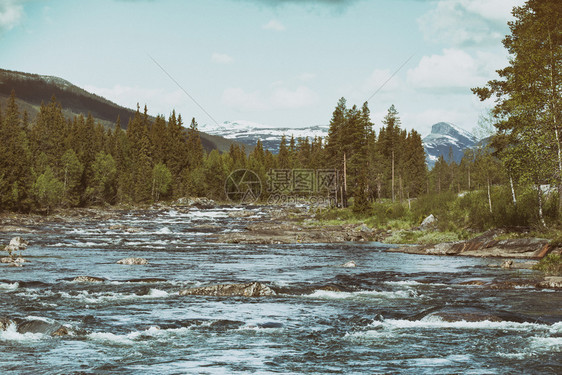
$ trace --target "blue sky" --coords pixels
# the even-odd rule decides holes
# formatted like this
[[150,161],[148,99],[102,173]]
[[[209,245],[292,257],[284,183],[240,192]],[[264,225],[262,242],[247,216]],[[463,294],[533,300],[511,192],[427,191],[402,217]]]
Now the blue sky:
[[524,0],[196,0],[180,1],[162,0],[0,0],[0,68],[57,76],[124,106],[147,105],[150,113],[167,115],[174,109],[188,119],[194,116],[202,128],[213,121],[151,60],[150,55],[218,122],[244,120],[282,127],[298,127],[328,123],[338,99],[343,96],[352,104],[362,105],[412,54],[411,60],[369,102],[375,127],[379,127],[388,108],[393,103],[399,112],[403,127],[428,133],[432,124],[441,121],[452,122],[467,130],[472,130],[491,103],[480,103],[469,90],[495,77],[495,70],[507,65],[507,56],[501,44],[513,6],[522,4]]

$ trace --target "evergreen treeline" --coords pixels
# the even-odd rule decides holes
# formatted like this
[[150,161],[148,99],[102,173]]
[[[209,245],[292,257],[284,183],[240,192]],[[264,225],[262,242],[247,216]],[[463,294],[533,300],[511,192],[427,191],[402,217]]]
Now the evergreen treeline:
[[[420,135],[416,131],[407,132],[401,129],[397,111],[391,107],[384,121],[385,126],[377,136],[372,128],[366,102],[360,110],[355,106],[347,110],[344,97],[340,100],[334,112],[326,143],[320,138],[283,138],[277,156],[264,149],[260,141],[248,156],[243,146],[233,144],[227,154],[214,150],[207,154],[203,149],[195,120],[185,130],[181,115],[171,114],[168,119],[160,115],[153,120],[147,115],[147,108],[142,112],[138,109],[123,131],[119,117],[113,130],[95,123],[92,116],[76,116],[71,120],[65,119],[60,105],[54,97],[48,104],[42,104],[37,117],[31,121],[26,113],[20,113],[13,93],[5,109],[0,107],[0,136],[3,146],[0,152],[0,203],[3,210],[21,211],[119,203],[132,204],[147,203],[186,196],[205,196],[215,199],[224,199],[224,184],[229,172],[245,168],[255,171],[265,184],[271,169],[335,169],[343,171],[345,159],[347,193],[344,197],[354,197],[355,207],[364,210],[371,201],[380,198],[400,199],[417,196],[425,185],[426,169]],[[267,199],[267,190],[262,197]]]
[[223,166],[222,156],[215,151],[205,155],[194,119],[186,131],[181,117],[173,112],[167,120],[162,115],[150,122],[146,107],[143,114],[138,108],[135,115],[130,119],[126,131],[122,130],[118,117],[114,130],[107,130],[101,125],[95,123],[92,116],[76,116],[71,121],[64,118],[61,107],[54,97],[49,104],[42,104],[35,121],[30,121],[26,113],[20,113],[17,106],[14,91],[6,107],[0,110],[0,137],[2,144],[0,151],[0,203],[2,209],[22,211],[103,204],[130,203],[136,204],[157,201],[163,198],[201,194],[220,190],[209,188],[209,184],[216,183],[216,174],[220,175],[220,169],[215,165]]

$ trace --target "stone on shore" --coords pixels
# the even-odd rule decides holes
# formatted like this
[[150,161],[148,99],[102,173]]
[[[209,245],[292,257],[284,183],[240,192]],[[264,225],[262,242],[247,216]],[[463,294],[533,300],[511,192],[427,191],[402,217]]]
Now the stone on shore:
[[223,284],[204,287],[192,288],[179,291],[179,295],[186,296],[192,295],[209,296],[232,296],[253,297],[272,296],[277,295],[275,291],[269,287],[258,282],[252,282],[254,283],[231,284]]
[[[486,237],[484,235],[467,241],[451,242],[432,245],[425,245],[405,246],[388,249],[389,252],[401,252],[414,254],[435,255],[452,255],[482,257],[499,257],[519,259],[540,259],[553,250],[548,240],[537,238],[521,238],[498,240],[494,238]],[[506,268],[514,268],[515,263],[506,263],[501,267]]]
[[425,218],[422,222],[419,227],[420,230],[426,230],[430,229],[434,227],[437,221],[437,220],[433,214],[431,214]]
[[128,257],[130,258],[125,258],[118,261],[117,260],[117,264],[130,265],[144,265],[148,264],[148,261],[146,259],[137,257]]

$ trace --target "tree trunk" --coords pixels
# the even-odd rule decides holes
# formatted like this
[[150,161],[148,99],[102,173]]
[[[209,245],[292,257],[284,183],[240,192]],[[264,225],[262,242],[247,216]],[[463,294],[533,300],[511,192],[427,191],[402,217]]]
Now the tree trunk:
[[558,184],[557,182],[558,198],[558,209],[559,215],[562,215],[562,149],[560,139],[560,131],[558,122],[556,102],[557,96],[555,80],[556,76],[555,72],[557,71],[555,54],[551,35],[551,31],[549,28],[548,33],[549,51],[551,60],[550,69],[551,77],[550,104],[552,115],[553,126],[557,149],[558,167],[557,176]]
[[491,193],[490,180],[488,176],[487,181],[487,190],[488,196],[489,210],[492,215],[493,212],[492,208]]
[[537,187],[538,203],[538,209],[539,219],[542,225],[546,228],[546,225],[543,214],[543,200],[541,187],[538,183],[536,186]]
[[518,206],[517,205],[516,195],[513,182],[513,179],[511,173],[509,177],[510,179],[510,185],[512,194],[512,198],[514,206]]
[[395,199],[395,188],[394,190],[395,182],[394,168],[395,160],[395,155],[393,150],[392,153],[392,171],[391,190],[392,200],[394,203]]
[[342,202],[344,208],[347,207],[347,178],[346,159],[346,153],[344,153],[343,158],[344,156],[343,162],[344,178]]

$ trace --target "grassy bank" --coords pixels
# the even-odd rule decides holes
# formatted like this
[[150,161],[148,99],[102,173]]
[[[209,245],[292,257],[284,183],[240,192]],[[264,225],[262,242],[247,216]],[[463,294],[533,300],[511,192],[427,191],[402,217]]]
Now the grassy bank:
[[[543,226],[534,210],[535,204],[532,194],[522,194],[516,207],[512,202],[508,191],[502,188],[492,189],[492,210],[490,210],[487,194],[481,191],[467,192],[460,194],[449,192],[427,195],[409,201],[396,202],[382,200],[371,204],[366,209],[359,211],[354,209],[353,205],[344,209],[317,209],[314,224],[324,225],[364,224],[376,230],[390,231],[390,235],[384,240],[388,243],[405,244],[432,244],[471,239],[490,229],[504,228],[506,232],[497,239],[532,237],[549,238],[554,246],[562,244],[562,227],[556,215],[556,195],[546,199],[545,208],[547,227]],[[422,220],[432,214],[437,220],[423,231],[419,228]]]

